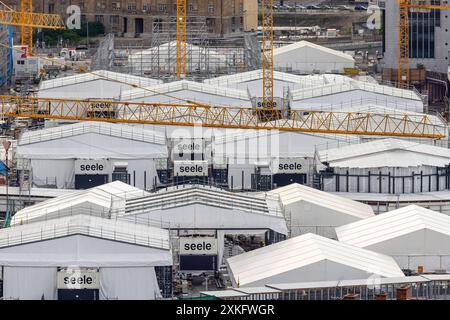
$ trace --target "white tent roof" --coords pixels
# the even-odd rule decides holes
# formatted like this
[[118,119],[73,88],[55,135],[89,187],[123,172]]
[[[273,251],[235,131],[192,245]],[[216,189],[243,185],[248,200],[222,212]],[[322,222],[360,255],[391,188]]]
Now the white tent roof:
[[278,188],[269,192],[271,194],[278,194],[284,206],[297,202],[303,201],[308,202],[337,211],[362,219],[368,218],[374,216],[373,209],[368,205],[325,192],[296,183],[284,187]]
[[168,250],[170,250],[169,235],[167,230],[162,229],[140,224],[131,223],[126,221],[114,220],[81,214],[63,217],[21,225],[13,226],[8,228],[0,229],[0,248],[29,243],[38,241],[49,240],[66,236],[77,235],[83,235],[151,247]]
[[[263,73],[262,69],[228,75],[204,80],[203,82],[207,84],[218,86],[237,84],[246,82],[250,81],[259,80],[263,78]],[[279,80],[279,81],[296,83],[301,84],[306,84],[310,85],[319,83],[323,83],[325,78],[320,76],[313,77],[305,76],[300,76],[282,72],[274,71],[274,80]]]
[[132,140],[164,145],[166,143],[164,135],[158,132],[140,128],[141,127],[122,124],[116,124],[104,122],[80,122],[72,124],[60,126],[33,131],[25,131],[19,141],[19,145],[24,145],[53,140],[80,135],[88,133],[94,133]]
[[148,221],[143,217],[148,215],[151,221],[162,221],[172,228],[227,229],[271,229],[283,234],[287,234],[287,227],[278,197],[267,195],[264,199],[239,193],[235,193],[212,187],[196,185],[185,185],[178,188],[170,188],[166,191],[163,190],[146,196],[127,200],[125,214],[118,212],[121,218],[134,220],[137,215],[144,224]]
[[415,205],[411,205],[406,207],[388,212],[369,218],[336,228],[336,231],[339,241],[360,247],[366,247],[421,230],[426,229],[430,230],[450,236],[450,216],[440,213]]
[[64,216],[82,213],[95,216],[105,216],[107,217],[117,210],[124,210],[125,206],[125,200],[147,195],[149,193],[119,181],[115,181],[107,184],[82,191],[78,191],[66,194],[25,208],[17,212],[13,217],[11,221],[11,225],[18,225],[32,221],[52,219],[50,218],[54,217]]
[[377,274],[382,277],[398,277],[403,276],[402,271],[391,257],[319,236],[314,234],[310,233],[293,238],[265,247],[258,249],[227,259],[227,264],[229,268],[231,277],[234,279],[234,283],[240,283],[242,286],[280,274],[305,267],[312,264],[325,260],[330,261],[369,273]]
[[302,41],[297,42],[284,46],[274,49],[273,55],[276,56],[287,52],[301,49],[306,48],[310,48],[318,50],[347,60],[351,62],[355,62],[352,56],[348,54],[322,46],[306,41],[302,40]]
[[107,80],[111,81],[120,82],[130,85],[149,86],[153,86],[162,83],[162,81],[143,77],[134,76],[127,74],[118,73],[104,70],[96,71],[84,74],[70,76],[43,81],[40,85],[39,90],[44,90],[73,85],[98,80]]
[[425,165],[441,167],[450,164],[450,149],[403,140],[388,138],[355,145],[321,151],[319,153],[320,161],[329,163],[333,167],[367,168],[390,167],[413,167]]
[[167,158],[168,151],[164,134],[134,126],[123,124],[115,124],[99,122],[81,122],[73,124],[66,125],[34,131],[26,131],[20,139],[17,150],[17,154],[21,157],[31,159],[109,159],[146,159]]
[[[184,90],[210,94],[239,99],[250,100],[246,91],[218,86],[214,86],[186,80],[179,81],[176,81],[142,89],[133,89],[128,91],[124,91],[119,98],[124,101],[129,101],[142,98]],[[194,100],[196,97],[186,97],[189,101],[190,99]]]
[[333,83],[316,86],[307,87],[307,88],[296,89],[292,91],[292,97],[294,101],[334,94],[356,90],[360,90],[395,97],[419,101],[421,101],[421,99],[414,91],[377,84],[361,81],[354,80],[350,78],[346,77],[346,81],[339,83]]

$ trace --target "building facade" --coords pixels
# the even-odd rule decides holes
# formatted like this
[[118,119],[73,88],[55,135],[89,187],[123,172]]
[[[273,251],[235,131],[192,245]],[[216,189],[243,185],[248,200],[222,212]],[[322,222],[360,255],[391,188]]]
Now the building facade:
[[[450,11],[446,10],[438,10],[410,9],[409,17],[410,21],[410,58],[411,78],[412,82],[419,85],[428,91],[430,96],[430,102],[442,99],[446,93],[448,85],[448,74],[450,54]],[[398,47],[398,37],[399,9],[397,1],[384,1],[385,8],[384,13],[384,64],[383,79],[391,81],[396,81],[397,76],[399,48]],[[445,1],[435,0],[428,0],[424,3],[432,5],[446,5]]]
[[[67,8],[73,4],[80,7],[83,20],[101,22],[105,27],[105,32],[130,37],[150,35],[160,22],[170,21],[170,17],[176,16],[176,0],[58,0],[38,0],[33,2],[35,12],[56,13],[68,18]],[[187,0],[187,13],[190,18],[205,18],[208,33],[216,35],[224,35],[242,32],[246,29],[249,30],[256,29],[257,19],[257,0]],[[20,7],[15,0],[9,0],[8,2],[17,9]]]

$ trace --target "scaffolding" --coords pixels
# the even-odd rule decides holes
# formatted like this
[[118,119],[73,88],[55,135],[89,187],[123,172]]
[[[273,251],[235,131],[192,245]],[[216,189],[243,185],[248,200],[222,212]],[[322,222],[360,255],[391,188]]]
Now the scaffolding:
[[0,49],[0,88],[9,82],[12,72],[12,33],[11,26],[0,25],[0,43],[5,44]]
[[[166,82],[177,80],[177,30],[176,17],[171,17],[167,19],[155,18],[153,22],[151,43],[150,47],[139,46],[135,47],[115,47],[113,35],[109,35],[101,42],[92,62],[91,70],[105,70],[145,77],[160,79]],[[211,39],[208,35],[208,25],[206,17],[188,17],[187,21],[188,25],[186,40],[186,79],[197,81],[201,81],[208,78],[251,70],[258,69],[261,63],[260,48],[256,36],[236,39]]]

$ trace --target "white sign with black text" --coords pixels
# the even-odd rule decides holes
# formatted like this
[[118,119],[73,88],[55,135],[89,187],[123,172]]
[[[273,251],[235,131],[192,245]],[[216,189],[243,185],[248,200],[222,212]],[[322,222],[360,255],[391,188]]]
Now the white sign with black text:
[[174,161],[174,176],[207,176],[208,174],[208,162],[206,161]]
[[109,166],[107,160],[101,159],[99,160],[76,160],[75,163],[75,174],[83,175],[84,174],[88,175],[103,174],[108,174],[109,172]]
[[180,237],[180,255],[215,255],[218,253],[217,242],[217,238],[209,237]]
[[83,270],[66,270],[58,272],[57,279],[57,285],[58,289],[99,289],[99,279],[97,271]]
[[302,173],[304,174],[308,173],[308,160],[304,158],[293,158],[289,159],[277,159],[273,161],[272,162],[272,173],[275,174],[289,174],[298,173],[298,174]]

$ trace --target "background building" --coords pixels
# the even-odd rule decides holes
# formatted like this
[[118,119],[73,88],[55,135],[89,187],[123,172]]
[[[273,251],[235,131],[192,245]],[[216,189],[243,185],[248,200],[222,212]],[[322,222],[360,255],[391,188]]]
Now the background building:
[[[434,10],[424,10],[410,9],[410,55],[411,81],[427,89],[429,93],[431,102],[441,99],[448,93],[448,75],[450,44],[450,20],[448,11]],[[384,1],[386,7],[384,21],[384,65],[383,77],[385,80],[396,81],[398,64],[398,36],[399,10],[397,1]],[[444,1],[429,1],[423,1],[427,4],[441,4],[445,5]]]
[[[34,8],[35,12],[56,13],[67,17],[66,9],[71,5],[78,5],[81,9],[83,21],[100,22],[105,26],[105,33],[114,33],[128,37],[134,37],[141,34],[152,34],[154,26],[169,20],[176,15],[176,0],[76,0],[66,1],[48,0],[34,1]],[[218,35],[243,32],[244,28],[248,30],[256,30],[257,18],[257,0],[189,0],[187,10],[188,17],[205,17],[208,33]],[[19,10],[17,0],[10,0],[5,3],[14,6]]]

